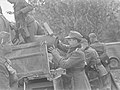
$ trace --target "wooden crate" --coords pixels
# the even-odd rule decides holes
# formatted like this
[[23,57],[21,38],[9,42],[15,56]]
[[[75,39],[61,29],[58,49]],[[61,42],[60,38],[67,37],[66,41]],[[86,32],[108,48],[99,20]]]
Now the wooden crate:
[[12,65],[13,67],[17,72],[17,74],[20,78],[25,77],[30,77],[34,75],[34,76],[38,76],[40,77],[41,75],[41,79],[43,77],[47,77],[47,75],[49,75],[50,71],[47,55],[47,47],[46,43],[42,43],[42,44],[39,42],[34,42],[32,43],[25,44],[14,46],[11,48],[13,49],[12,53],[7,54],[6,57],[8,58],[12,61]]
[[[26,90],[54,90],[53,82],[51,81],[49,81],[44,78],[42,79],[41,79],[37,80],[39,79],[35,80],[29,81],[26,86]],[[20,87],[15,90],[23,90],[23,87]]]

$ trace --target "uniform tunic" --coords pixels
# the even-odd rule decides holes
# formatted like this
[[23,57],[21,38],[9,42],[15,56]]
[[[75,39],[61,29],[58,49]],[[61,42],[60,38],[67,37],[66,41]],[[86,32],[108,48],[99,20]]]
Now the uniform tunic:
[[[28,42],[34,41],[34,37],[35,31],[34,30],[36,29],[36,25],[34,24],[36,24],[34,19],[31,15],[27,14],[34,9],[33,8],[32,5],[28,4],[25,0],[17,0],[17,2],[18,3],[14,4],[14,14],[17,25],[18,28],[19,26],[19,24],[17,23],[21,22],[25,25],[25,29],[26,27],[30,35],[30,41]],[[21,18],[26,20],[22,21],[21,20],[20,11],[21,13],[22,11],[22,13],[24,17],[25,18]]]
[[[103,83],[105,87],[105,88],[109,87],[108,88],[110,87],[111,90],[119,90],[119,89],[116,84],[110,72],[109,65],[110,61],[109,63],[109,58],[106,53],[105,46],[104,44],[99,42],[100,41],[95,41],[97,42],[92,43],[90,46],[95,49],[100,57],[102,63],[105,67],[109,73],[102,78],[102,81],[105,83]],[[106,89],[105,89],[105,90],[106,90]]]
[[[66,54],[68,55],[64,58],[57,54],[57,53],[53,55],[56,57],[56,58],[59,65],[59,67],[66,69],[68,71],[66,72],[72,79],[72,83],[71,81],[72,86],[72,90],[91,90],[91,88],[87,77],[84,70],[85,62],[85,54],[81,51],[77,51],[77,49],[75,49],[79,46],[75,47],[70,47],[65,45],[59,44],[59,46],[62,46],[62,51],[63,50],[65,50],[67,52],[68,50],[69,54]],[[63,48],[64,46],[66,48],[64,49]]]
[[105,45],[102,43],[98,41],[95,42],[90,45],[90,46],[97,51],[97,52],[100,57],[102,63],[106,68],[109,63],[109,58],[107,54],[106,53]]
[[90,47],[86,47],[86,49],[84,51],[86,58],[87,65],[86,70],[87,75],[90,81],[92,88],[103,88],[103,81],[102,83],[100,78],[101,77],[108,74],[107,70],[105,68],[101,63],[100,58],[99,60],[99,56],[95,50],[96,49],[94,49]]

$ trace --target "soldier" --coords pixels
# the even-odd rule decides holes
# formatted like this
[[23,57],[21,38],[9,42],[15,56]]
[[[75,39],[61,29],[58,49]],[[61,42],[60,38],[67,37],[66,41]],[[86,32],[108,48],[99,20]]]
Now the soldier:
[[111,82],[111,89],[114,90],[118,90],[118,88],[110,72],[109,65],[110,61],[109,63],[109,58],[106,53],[105,46],[103,43],[99,42],[95,33],[90,33],[89,36],[91,45],[89,46],[93,48],[97,51],[97,52],[100,58],[101,62],[105,67],[108,72],[109,72],[107,76],[106,74],[102,79],[105,85],[105,83],[106,79],[110,79],[108,80],[110,84]]
[[[60,46],[60,45],[64,46],[64,50],[62,46],[62,49],[63,51],[68,52],[67,56],[65,57],[60,56],[59,51],[58,53],[57,49],[52,49],[51,52],[56,59],[54,59],[54,62],[57,62],[59,66],[60,67],[67,70],[66,71],[66,72],[69,77],[71,77],[71,82],[72,88],[69,89],[74,90],[91,90],[91,88],[87,77],[86,76],[84,68],[85,64],[85,54],[81,51],[79,49],[79,51],[76,49],[80,47],[80,43],[82,36],[79,32],[75,31],[70,31],[69,36],[66,37],[67,41],[68,39],[69,46],[60,44],[60,41],[58,45],[58,42],[56,46]],[[68,81],[67,84],[69,87],[68,82],[70,83],[70,81]],[[64,78],[63,81],[64,83]]]
[[92,89],[94,90],[99,89],[104,90],[103,81],[102,83],[101,77],[103,77],[108,74],[107,70],[105,68],[101,63],[100,58],[99,60],[99,56],[95,50],[96,49],[94,49],[90,47],[89,48],[88,41],[86,39],[82,39],[81,42],[81,46],[82,44],[81,50],[84,51],[86,58],[86,64],[87,62],[86,69],[86,73],[88,77],[91,84]]
[[2,31],[1,33],[0,31],[0,89],[3,90],[10,90],[11,87],[13,87],[13,84],[16,83],[17,79],[16,74],[16,70],[14,70],[11,66],[11,61],[9,60],[5,57],[6,53],[13,51],[12,50],[10,44],[9,46],[10,38],[10,34],[6,32]]
[[8,2],[11,2],[9,3],[14,4],[14,13],[16,24],[17,29],[18,29],[25,41],[25,42],[29,43],[28,42],[34,41],[34,37],[35,31],[34,31],[36,27],[35,23],[36,25],[34,18],[28,13],[33,10],[33,6],[29,4],[24,0],[8,0]]
[[89,36],[91,45],[90,46],[95,49],[100,57],[102,63],[108,70],[108,66],[110,62],[109,63],[109,58],[106,53],[105,45],[103,43],[99,42],[95,33],[90,33]]

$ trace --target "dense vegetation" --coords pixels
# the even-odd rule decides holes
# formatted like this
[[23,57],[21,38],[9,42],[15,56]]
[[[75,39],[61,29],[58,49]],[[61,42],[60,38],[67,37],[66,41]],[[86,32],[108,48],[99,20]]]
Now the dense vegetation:
[[37,5],[33,13],[34,17],[40,22],[41,26],[42,26],[44,22],[47,22],[56,34],[59,31],[64,31],[66,36],[70,30],[75,30],[80,32],[84,37],[87,37],[89,33],[94,32],[98,35],[99,39],[104,42],[111,42],[120,41],[120,10],[119,12],[120,6],[120,2],[117,0],[29,0],[30,3],[36,6]]

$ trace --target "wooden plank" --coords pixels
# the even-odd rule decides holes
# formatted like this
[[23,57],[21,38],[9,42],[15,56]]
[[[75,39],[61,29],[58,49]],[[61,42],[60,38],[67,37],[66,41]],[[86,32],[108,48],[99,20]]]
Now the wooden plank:
[[37,70],[33,71],[24,73],[17,73],[18,78],[22,78],[26,77],[30,78],[28,77],[32,77],[39,78],[37,77],[42,78],[46,78],[50,76],[50,74],[48,73],[43,72],[43,70]]
[[45,88],[49,87],[53,87],[53,82],[43,82],[41,83],[36,83],[29,86],[29,88],[36,89]]
[[54,33],[53,32],[49,26],[47,22],[45,22],[44,24],[44,28],[45,27],[47,31],[50,35]]
[[48,62],[47,53],[47,46],[44,42],[44,44],[41,44],[37,42],[38,43],[31,43],[23,45],[15,46],[15,47],[12,53],[7,54],[7,55],[5,56],[11,60],[13,64],[12,65],[14,69],[16,69],[18,75],[21,75],[23,77],[29,76],[33,74],[39,74],[39,76],[42,75],[47,76],[48,73],[50,73],[49,60]]
[[25,44],[18,45],[12,46],[13,51],[14,50],[25,49],[35,47],[40,45],[42,43],[38,41],[38,42],[27,43]]
[[[48,81],[47,79],[46,81],[43,82],[43,81],[39,80],[39,82],[37,82],[37,83],[35,82],[35,83],[28,83],[26,87],[27,87],[26,90],[54,90],[53,83],[52,81]],[[23,90],[23,87],[19,87],[19,88],[17,88],[17,90]],[[49,89],[49,88],[52,88],[52,89]],[[45,89],[46,88],[46,89]],[[48,88],[48,89],[47,88]]]
[[13,60],[25,58],[36,56],[40,55],[38,56],[44,56],[44,54],[42,53],[36,52],[38,53],[34,53],[22,55],[16,57],[16,56],[9,57],[10,60]]
[[27,48],[39,46],[41,43],[41,46],[43,42],[44,44],[45,40],[48,45],[52,45],[54,43],[55,39],[56,38],[49,35],[37,35],[35,36],[36,42],[32,42],[30,43],[24,44],[13,46],[12,45],[13,51],[15,50],[26,49]]

